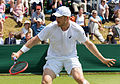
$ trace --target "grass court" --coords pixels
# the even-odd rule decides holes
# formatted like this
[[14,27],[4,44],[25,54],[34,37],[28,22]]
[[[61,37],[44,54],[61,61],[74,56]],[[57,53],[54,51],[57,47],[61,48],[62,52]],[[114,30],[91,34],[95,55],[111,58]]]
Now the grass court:
[[[26,75],[22,74],[18,75],[6,75],[2,74],[0,77],[0,84],[41,84],[42,76],[43,75]],[[120,73],[97,73],[93,74],[89,73],[84,73],[85,78],[91,83],[89,84],[120,84]],[[73,78],[68,76],[69,75],[61,75],[61,76],[56,78],[55,80],[54,78],[53,84],[77,84]]]

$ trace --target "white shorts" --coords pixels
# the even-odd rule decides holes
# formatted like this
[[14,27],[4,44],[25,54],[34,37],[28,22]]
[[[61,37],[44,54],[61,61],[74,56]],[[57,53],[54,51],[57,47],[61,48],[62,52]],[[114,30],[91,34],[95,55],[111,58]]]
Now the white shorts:
[[71,72],[72,68],[78,67],[78,68],[82,69],[81,64],[78,59],[79,58],[74,58],[62,59],[58,59],[54,58],[56,59],[52,58],[52,59],[48,59],[46,62],[46,63],[43,68],[44,69],[48,68],[49,69],[53,71],[56,75],[57,76],[60,72],[60,70],[61,72],[64,66],[65,68],[65,69],[69,75]]

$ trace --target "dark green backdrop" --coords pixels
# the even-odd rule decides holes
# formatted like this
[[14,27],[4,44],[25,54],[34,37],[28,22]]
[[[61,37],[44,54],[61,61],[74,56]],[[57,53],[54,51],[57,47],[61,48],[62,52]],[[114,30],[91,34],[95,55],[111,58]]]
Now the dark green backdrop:
[[[112,67],[110,67],[110,68],[105,65],[94,56],[90,53],[84,45],[77,45],[77,47],[79,59],[82,65],[84,71],[120,71],[120,45],[96,45],[99,50],[103,55],[104,57],[109,58],[113,58],[117,60],[115,65]],[[45,63],[45,57],[47,54],[48,45],[38,45],[36,46],[35,46],[28,52],[24,54],[20,57],[19,61],[27,61],[29,63],[29,67],[28,68],[25,72],[30,73],[40,73],[42,72],[42,68]],[[11,61],[11,56],[12,52],[16,52],[23,46],[21,45],[6,45],[2,46],[1,44],[0,49],[0,73],[8,73],[8,71],[10,67],[13,63],[12,59]]]

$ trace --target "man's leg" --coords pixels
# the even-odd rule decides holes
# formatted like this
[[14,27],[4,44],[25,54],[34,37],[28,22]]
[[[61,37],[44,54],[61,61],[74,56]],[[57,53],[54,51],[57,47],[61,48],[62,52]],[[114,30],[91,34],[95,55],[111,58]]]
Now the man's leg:
[[71,70],[71,74],[78,84],[90,84],[87,80],[86,81],[83,75],[82,69],[80,68],[76,68],[78,67],[74,68]]
[[53,79],[56,77],[56,74],[51,70],[47,68],[45,69],[44,70],[42,80],[42,84],[52,84]]
[[99,31],[100,30],[96,29],[94,35],[95,33],[95,35],[101,43],[104,43],[105,40],[102,35]]
[[91,40],[95,40],[94,37],[94,33],[97,26],[98,28],[98,24],[93,22],[91,22],[89,27],[90,29],[91,37],[90,38]]
[[106,8],[106,21],[109,22],[109,8]]

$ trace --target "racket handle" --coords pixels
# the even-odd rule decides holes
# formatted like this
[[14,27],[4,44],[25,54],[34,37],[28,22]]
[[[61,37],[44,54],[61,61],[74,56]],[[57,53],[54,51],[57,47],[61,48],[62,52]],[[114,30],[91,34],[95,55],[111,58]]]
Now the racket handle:
[[17,60],[17,59],[18,58],[14,57],[13,56],[14,64],[16,64]]
[[14,59],[12,60],[17,61],[17,58],[15,57],[12,58]]

